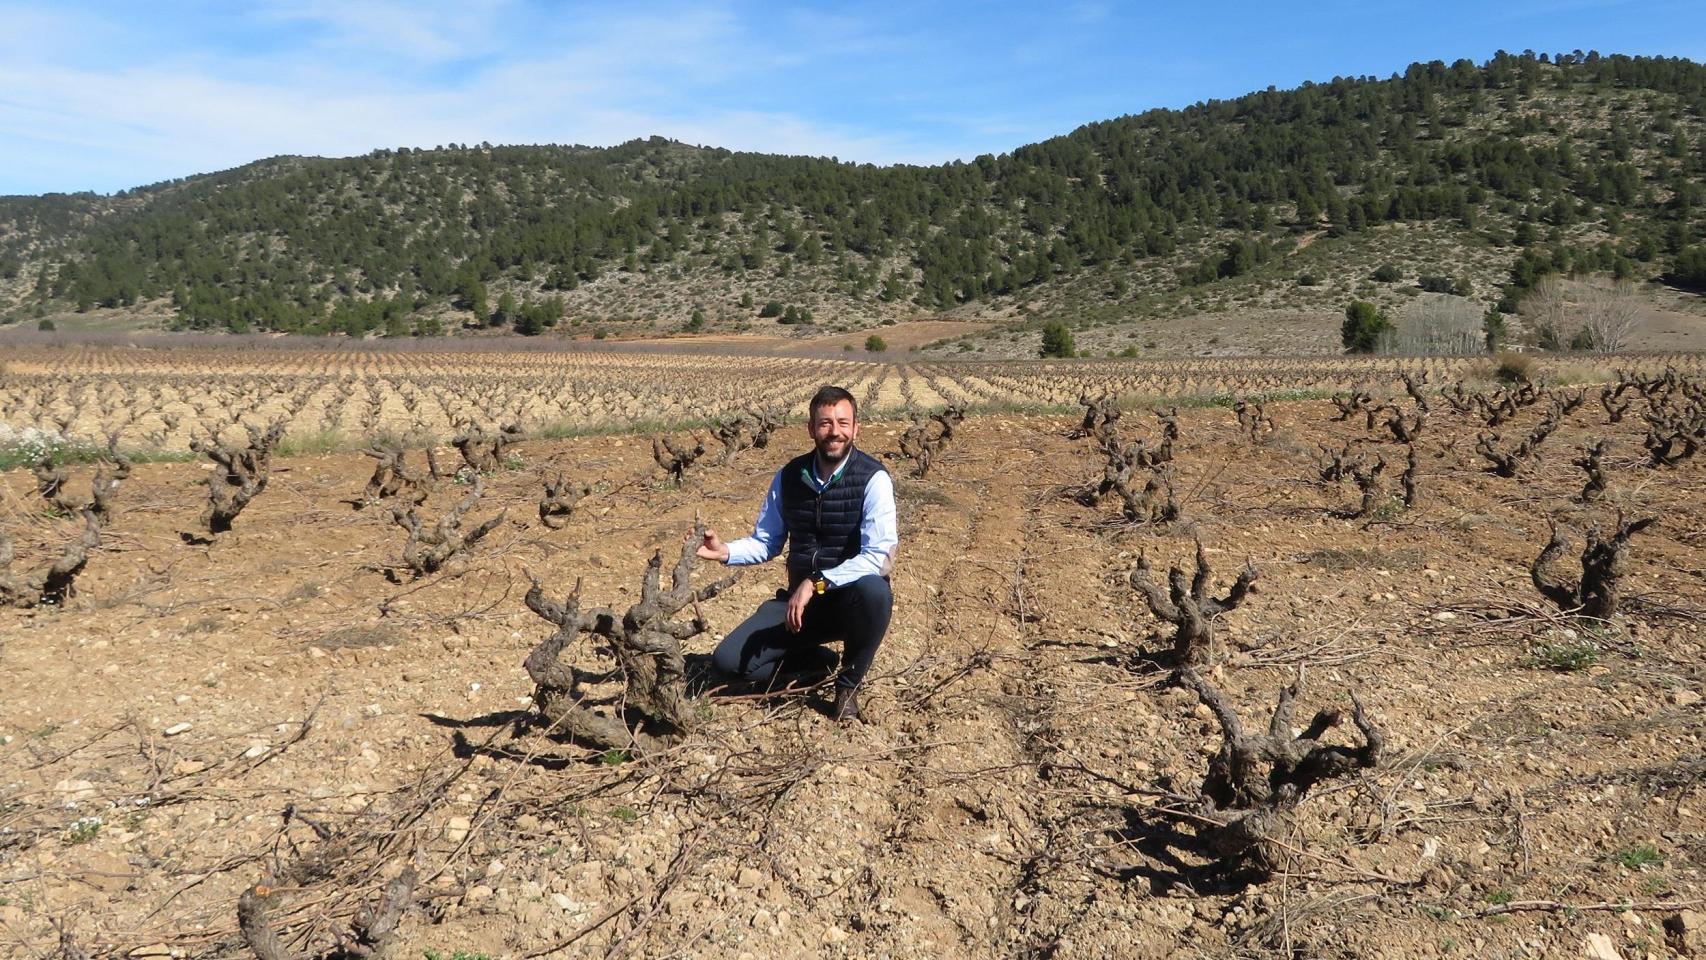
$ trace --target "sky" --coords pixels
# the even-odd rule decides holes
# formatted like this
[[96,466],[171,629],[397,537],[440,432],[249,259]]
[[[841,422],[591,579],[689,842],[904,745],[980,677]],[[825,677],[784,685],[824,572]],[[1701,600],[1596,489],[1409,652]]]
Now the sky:
[[1011,150],[1098,120],[1341,76],[1387,76],[1416,61],[1486,60],[1498,49],[1673,56],[1706,62],[1706,12],[1697,0],[1443,0],[1427,3],[1065,0],[1015,3],[862,2],[797,4],[758,2],[576,3],[542,0],[227,0],[223,2],[0,2],[0,195],[93,190],[102,194],[282,155],[349,156],[384,148],[460,143],[609,145],[652,134],[709,146],[877,163],[933,164]]

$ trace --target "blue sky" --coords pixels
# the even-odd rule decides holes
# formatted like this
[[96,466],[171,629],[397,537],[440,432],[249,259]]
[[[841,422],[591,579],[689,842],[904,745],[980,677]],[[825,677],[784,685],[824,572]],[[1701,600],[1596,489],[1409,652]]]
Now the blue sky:
[[0,194],[119,189],[228,167],[279,154],[342,156],[388,147],[482,142],[611,144],[652,133],[715,146],[883,163],[930,163],[1004,152],[1099,119],[1344,75],[1388,75],[1417,60],[1485,59],[1498,49],[1555,52],[1577,49],[1706,59],[1706,16],[1697,0],[1523,0],[1417,3],[1281,2],[1133,3],[1081,0],[1055,4],[894,2],[792,5],[756,2],[584,4],[521,0],[266,0],[211,3],[0,2]]

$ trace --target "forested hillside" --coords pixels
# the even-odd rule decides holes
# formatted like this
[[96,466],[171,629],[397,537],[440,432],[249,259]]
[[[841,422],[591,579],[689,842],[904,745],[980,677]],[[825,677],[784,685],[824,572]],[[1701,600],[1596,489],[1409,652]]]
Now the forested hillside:
[[1354,78],[1108,120],[1005,154],[934,167],[878,167],[834,160],[738,153],[651,138],[611,148],[463,145],[386,149],[353,159],[279,158],[118,194],[0,198],[0,318],[13,323],[114,309],[175,328],[407,334],[499,327],[535,334],[554,326],[651,331],[865,326],[922,313],[957,312],[1037,325],[1052,317],[1076,326],[1264,303],[1341,310],[1350,295],[1392,299],[1407,284],[1450,292],[1509,310],[1545,272],[1595,272],[1688,285],[1706,283],[1706,67],[1687,61],[1575,53],[1413,65],[1392,79]]

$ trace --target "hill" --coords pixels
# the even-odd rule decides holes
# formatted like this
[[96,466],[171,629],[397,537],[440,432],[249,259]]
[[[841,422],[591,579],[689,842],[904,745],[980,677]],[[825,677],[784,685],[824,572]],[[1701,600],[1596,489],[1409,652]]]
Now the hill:
[[682,331],[844,332],[917,316],[997,321],[938,351],[1034,352],[1035,330],[1052,319],[1068,322],[1095,351],[1155,349],[1192,319],[1234,313],[1242,330],[1299,322],[1317,333],[1255,349],[1310,348],[1353,296],[1396,308],[1427,292],[1511,311],[1540,276],[1557,271],[1695,284],[1706,281],[1701,212],[1706,198],[1706,66],[1679,59],[1499,53],[1485,63],[1419,63],[1387,79],[1351,78],[1107,120],[1006,154],[932,167],[877,167],[828,159],[740,153],[652,138],[615,147],[454,145],[381,150],[349,160],[283,157],[103,197],[90,194],[0,199],[0,315],[12,323],[46,317],[63,324],[394,335],[507,330],[655,334]]

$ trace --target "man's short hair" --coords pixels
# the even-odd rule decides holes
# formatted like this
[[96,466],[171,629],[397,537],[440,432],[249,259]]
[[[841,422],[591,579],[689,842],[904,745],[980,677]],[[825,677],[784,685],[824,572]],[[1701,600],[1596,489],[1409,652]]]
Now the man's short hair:
[[818,389],[811,399],[808,406],[808,417],[814,419],[821,408],[832,406],[842,402],[848,403],[852,408],[855,420],[857,417],[857,401],[851,393],[842,387],[827,385]]

